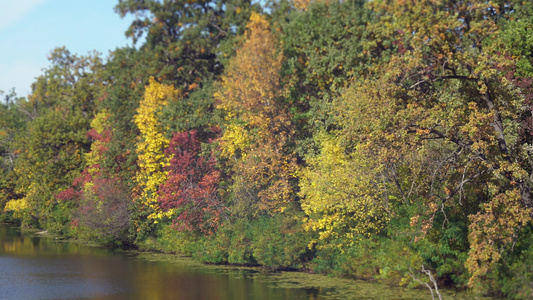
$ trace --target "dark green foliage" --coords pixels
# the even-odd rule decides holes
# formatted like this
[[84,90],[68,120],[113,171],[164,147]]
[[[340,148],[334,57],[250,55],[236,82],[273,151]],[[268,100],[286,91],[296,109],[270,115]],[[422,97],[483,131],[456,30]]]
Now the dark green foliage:
[[313,234],[304,232],[300,215],[280,214],[273,217],[262,216],[257,222],[256,226],[253,227],[253,256],[258,263],[265,266],[276,269],[291,268],[300,269],[312,257],[312,253],[308,247]]
[[147,251],[154,251],[168,253],[176,253],[182,255],[186,255],[190,256],[194,254],[201,245],[196,234],[185,231],[181,232],[176,231],[171,222],[160,222],[156,227],[151,235],[142,240],[138,240],[135,244],[140,250]]
[[469,248],[468,239],[468,234],[467,215],[465,210],[461,213],[451,211],[452,209],[445,210],[447,219],[441,214],[437,216],[432,228],[429,231],[425,239],[420,239],[421,230],[417,226],[413,227],[410,224],[410,217],[417,214],[422,204],[416,202],[409,205],[405,205],[397,209],[398,213],[397,217],[392,220],[388,227],[388,233],[397,245],[406,245],[420,257],[420,263],[424,264],[426,268],[433,270],[440,278],[442,286],[446,286],[465,287],[468,279],[465,264]]
[[501,291],[511,299],[530,299],[533,294],[533,228],[530,226],[523,230],[520,235],[516,238],[516,242],[513,246],[513,253],[508,257],[506,262],[502,267],[500,271],[502,275],[500,279],[501,285]]
[[231,254],[231,261],[240,263],[241,264],[255,264],[250,255],[251,251],[249,247],[249,242],[246,238],[246,223],[242,221],[239,221],[233,224],[223,224],[218,230],[217,234],[202,238],[197,243],[197,250],[192,256],[205,263],[220,264],[224,264],[229,263]]
[[533,77],[533,16],[533,8],[527,3],[523,1],[513,1],[513,5],[506,18],[499,21],[503,29],[503,33],[502,36],[507,45],[509,45],[509,51],[517,61],[516,66],[518,75],[522,77]]
[[387,238],[368,238],[360,237],[349,246],[344,246],[331,244],[318,250],[316,256],[312,262],[313,269],[317,272],[358,279],[371,280],[378,280],[395,285],[404,284],[409,281],[405,279],[410,269],[417,268],[417,264],[420,260],[415,251],[408,246],[403,241]]
[[336,96],[349,78],[356,75],[363,68],[365,59],[361,42],[366,33],[365,27],[369,17],[369,12],[364,5],[365,1],[359,0],[352,0],[339,2],[316,1],[311,3],[306,11],[295,11],[290,14],[286,23],[281,23],[284,61],[282,72],[282,77],[290,95],[284,100],[290,102],[290,109],[297,127],[296,136],[299,144],[298,151],[300,155],[305,155],[309,150],[312,135],[317,129],[322,128],[332,129],[334,125],[329,106],[332,98]]
[[153,74],[149,72],[146,60],[139,51],[133,48],[122,48],[114,51],[111,55],[106,65],[104,80],[108,83],[98,104],[98,111],[104,111],[110,114],[107,121],[112,131],[110,142],[107,145],[108,148],[103,158],[102,169],[110,174],[117,174],[129,184],[134,185],[131,181],[137,168],[136,161],[135,142],[139,133],[137,128],[132,120],[144,92],[144,87],[148,82],[149,76]]
[[250,2],[241,0],[231,1],[158,1],[150,0],[146,1],[120,0],[115,10],[122,16],[134,13],[137,17],[125,34],[133,38],[134,42],[144,36],[145,40],[141,51],[147,55],[145,60],[150,61],[156,73],[152,73],[156,78],[174,83],[178,89],[186,91],[193,85],[201,84],[204,79],[219,75],[222,71],[222,66],[219,61],[217,49],[221,42],[232,37],[237,33],[241,34],[252,8]]
[[254,265],[258,264],[273,269],[301,269],[312,258],[313,252],[307,247],[315,233],[304,232],[299,215],[280,214],[273,217],[262,216],[253,221],[239,220],[232,224],[224,224],[214,236],[200,240],[198,244],[198,251],[194,255],[203,262],[222,264],[227,263],[245,265]]
[[74,209],[75,209],[76,203],[68,201],[64,202],[61,202],[53,206],[52,210],[48,211],[49,217],[40,219],[39,226],[41,228],[45,228],[51,233],[55,233],[70,236],[73,234],[71,230],[70,223],[71,223]]
[[131,213],[130,217],[131,219],[131,223],[128,240],[133,241],[133,244],[137,245],[142,248],[148,249],[152,249],[155,247],[147,246],[153,244],[152,240],[157,237],[157,231],[161,228],[159,228],[158,224],[154,224],[154,222],[148,219],[148,216],[154,212],[148,209],[138,200],[133,200],[130,206]]
[[207,130],[211,127],[219,125],[220,121],[215,111],[213,95],[212,81],[206,81],[203,86],[191,90],[186,97],[180,97],[176,99],[172,99],[166,106],[162,108],[162,123],[163,127],[168,128],[168,133],[184,132],[196,129],[203,130]]
[[361,41],[366,33],[366,24],[369,18],[369,12],[364,6],[365,1],[356,0],[328,3],[319,1],[310,5],[307,11],[301,12],[294,12],[291,16],[291,21],[282,27],[283,33],[285,64],[285,72],[289,75],[297,76],[297,81],[294,85],[295,93],[299,92],[304,95],[313,96],[318,100],[331,93],[335,93],[349,77],[354,75],[360,70],[363,63],[363,58]]

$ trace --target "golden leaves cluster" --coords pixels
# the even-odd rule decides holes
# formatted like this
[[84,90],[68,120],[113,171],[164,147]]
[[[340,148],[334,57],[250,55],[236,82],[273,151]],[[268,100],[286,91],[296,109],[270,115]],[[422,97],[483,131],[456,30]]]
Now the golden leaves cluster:
[[164,149],[168,147],[169,140],[165,135],[165,128],[162,128],[159,120],[160,108],[167,104],[167,100],[178,97],[178,91],[172,86],[158,83],[153,77],[149,79],[149,85],[146,87],[144,96],[134,118],[135,123],[139,129],[142,139],[137,143],[138,162],[140,169],[135,179],[142,188],[142,192],[141,196],[144,204],[156,212],[149,217],[154,218],[162,218],[163,216],[157,204],[157,188],[167,180],[167,173],[164,168],[169,162],[164,153]]
[[272,212],[284,210],[292,195],[292,186],[289,182],[294,176],[296,168],[295,161],[291,154],[286,153],[287,140],[292,133],[289,113],[278,100],[283,96],[280,84],[280,73],[283,56],[277,51],[277,42],[271,33],[267,19],[254,11],[250,18],[244,40],[238,48],[225,74],[221,80],[220,89],[215,95],[219,108],[225,112],[225,130],[221,138],[222,156],[233,160],[233,170],[236,174],[233,189],[241,207],[258,212]]
[[357,150],[348,155],[343,147],[339,138],[323,133],[317,136],[320,152],[317,156],[309,157],[307,161],[308,165],[302,172],[300,179],[300,188],[301,206],[309,217],[306,228],[318,231],[320,239],[325,240],[344,238],[351,240],[357,237],[369,236],[380,231],[386,225],[390,218],[387,206],[387,199],[382,195],[383,187],[379,179],[379,167],[375,164],[361,151]]

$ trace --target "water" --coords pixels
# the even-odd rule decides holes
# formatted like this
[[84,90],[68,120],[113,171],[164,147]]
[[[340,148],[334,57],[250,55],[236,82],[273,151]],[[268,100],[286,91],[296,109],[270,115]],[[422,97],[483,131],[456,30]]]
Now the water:
[[0,299],[132,299],[225,300],[242,299],[257,300],[306,299],[310,300],[327,299],[432,299],[427,290],[412,290],[390,287],[373,283],[361,282],[293,272],[267,273],[260,269],[246,268],[234,268],[202,265],[187,258],[161,254],[147,254],[115,251],[100,247],[93,247],[80,243],[59,241],[52,237],[40,236],[34,233],[23,233],[19,228],[0,224]]

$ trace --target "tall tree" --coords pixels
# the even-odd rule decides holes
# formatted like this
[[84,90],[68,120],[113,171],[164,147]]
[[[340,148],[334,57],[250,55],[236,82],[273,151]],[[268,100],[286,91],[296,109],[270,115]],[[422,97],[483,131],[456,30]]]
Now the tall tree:
[[333,98],[339,94],[347,79],[361,71],[365,65],[365,59],[362,42],[365,38],[366,32],[366,24],[370,18],[370,12],[361,0],[351,0],[349,1],[316,1],[311,3],[305,11],[295,11],[289,14],[289,20],[285,22],[280,21],[282,46],[283,53],[285,58],[282,67],[282,80],[284,87],[289,91],[285,101],[290,101],[291,110],[296,128],[300,155],[304,156],[312,145],[314,132],[324,128],[331,129],[334,125],[329,106]]
[[149,72],[161,80],[168,80],[176,84],[176,88],[185,91],[192,85],[198,85],[205,79],[221,73],[222,66],[217,56],[220,50],[219,46],[224,39],[230,38],[242,29],[249,15],[250,2],[245,0],[229,1],[192,1],[120,0],[115,10],[121,15],[133,14],[137,17],[126,33],[136,41],[144,37],[143,51],[146,55],[146,61],[151,61],[151,65],[155,72]]
[[247,26],[246,39],[238,49],[236,55],[231,62],[226,73],[222,78],[221,89],[215,96],[219,102],[218,108],[225,110],[227,128],[221,139],[223,156],[229,158],[233,166],[234,178],[233,191],[236,209],[244,214],[271,213],[283,210],[294,196],[293,192],[296,167],[294,157],[288,150],[288,141],[293,132],[289,113],[281,102],[280,73],[282,57],[276,49],[276,42],[269,30],[269,24],[264,16],[253,13]]
[[150,212],[149,218],[160,219],[163,215],[158,204],[158,187],[166,181],[168,173],[164,169],[169,163],[168,158],[165,157],[164,150],[169,146],[169,140],[165,134],[165,129],[161,126],[159,118],[160,112],[160,108],[165,105],[169,99],[178,97],[178,92],[173,86],[157,83],[154,78],[150,78],[149,86],[146,87],[145,94],[138,109],[134,120],[141,133],[141,139],[137,145],[137,151],[139,155],[138,162],[140,168],[136,178],[139,185],[141,202],[143,205],[142,209]]
[[227,209],[224,205],[219,194],[219,187],[220,173],[216,168],[216,161],[212,152],[209,157],[204,158],[201,152],[201,146],[196,130],[188,132],[176,133],[171,140],[168,148],[165,152],[170,159],[169,165],[165,168],[168,172],[167,180],[159,187],[159,200],[161,208],[165,211],[169,212],[177,229],[201,233],[207,235],[214,233],[227,216]]

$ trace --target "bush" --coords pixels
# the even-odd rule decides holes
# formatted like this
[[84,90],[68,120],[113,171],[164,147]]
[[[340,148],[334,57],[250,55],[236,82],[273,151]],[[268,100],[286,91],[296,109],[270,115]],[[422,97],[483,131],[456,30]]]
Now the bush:
[[196,251],[193,252],[193,256],[200,261],[205,263],[220,264],[224,264],[228,263],[229,251],[231,244],[231,226],[227,224],[222,224],[224,225],[220,226],[218,232],[208,237],[204,237],[196,243]]
[[248,230],[248,226],[244,220],[240,220],[233,224],[227,223],[220,226],[218,232],[208,237],[204,237],[201,241],[198,242],[195,255],[199,260],[206,263],[223,264],[227,263],[245,265],[255,265],[257,264],[252,255],[252,250]]
[[258,263],[269,268],[278,269],[293,268],[298,269],[302,268],[304,263],[308,262],[312,256],[312,251],[307,247],[312,238],[312,233],[305,232],[302,225],[300,216],[295,216],[280,214],[273,217],[263,216],[253,223],[251,230],[253,238],[253,256]]
[[280,214],[272,217],[263,216],[251,221],[239,220],[232,224],[226,223],[219,228],[218,232],[211,236],[203,238],[196,245],[196,251],[193,255],[202,262],[220,264],[226,263],[244,265],[260,265],[274,269],[281,269],[300,268],[312,258],[312,252],[307,247],[314,233],[308,233],[304,231],[301,222],[301,217],[287,214]]
[[122,244],[129,243],[127,236],[130,220],[129,204],[130,202],[128,190],[124,184],[118,180],[113,178],[95,178],[91,184],[86,184],[84,192],[80,200],[80,203],[73,222],[74,227],[79,226],[78,230],[81,236],[103,244]]
[[70,235],[70,225],[74,204],[75,203],[69,202],[60,202],[53,206],[47,217],[40,220],[40,227],[45,229],[52,233],[64,235]]
[[533,244],[528,250],[523,251],[509,267],[507,271],[507,275],[502,280],[502,290],[509,298],[516,299],[533,299]]
[[166,253],[178,253],[184,255],[191,255],[195,250],[195,244],[197,241],[197,236],[187,231],[178,231],[168,222],[159,222],[156,226],[152,236],[147,236],[140,240],[138,246],[141,250],[150,251],[158,251]]
[[509,261],[508,265],[503,265],[501,272],[502,275],[500,279],[501,286],[501,291],[507,295],[511,299],[533,299],[533,226],[530,225],[522,231],[514,248],[515,251],[506,259]]

